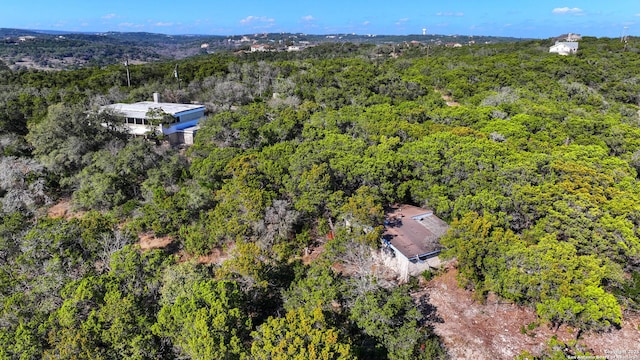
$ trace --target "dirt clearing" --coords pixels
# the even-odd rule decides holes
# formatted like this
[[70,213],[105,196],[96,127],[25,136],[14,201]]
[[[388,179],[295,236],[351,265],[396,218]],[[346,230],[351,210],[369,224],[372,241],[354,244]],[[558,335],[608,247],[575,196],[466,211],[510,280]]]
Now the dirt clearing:
[[[436,315],[443,321],[434,323],[435,332],[442,338],[452,359],[512,359],[526,350],[534,355],[540,355],[547,347],[546,343],[554,335],[564,343],[576,338],[577,330],[564,326],[555,331],[544,324],[523,333],[529,324],[535,323],[537,319],[534,309],[511,304],[494,296],[490,296],[484,305],[472,299],[473,293],[458,287],[456,277],[458,271],[454,268],[449,268],[445,273],[431,280],[423,291],[428,294],[430,304],[436,307]],[[587,333],[582,335],[578,343],[586,347],[592,354],[602,356],[616,352],[640,349],[640,315],[629,313],[625,315],[621,329],[600,333]],[[640,351],[636,357],[640,359]]]
[[171,244],[174,240],[172,236],[157,237],[152,233],[145,233],[139,235],[139,245],[142,250],[160,249],[165,248]]
[[50,218],[63,218],[67,220],[74,218],[80,218],[87,212],[81,211],[73,211],[70,199],[62,199],[57,203],[49,208],[47,211],[47,216]]

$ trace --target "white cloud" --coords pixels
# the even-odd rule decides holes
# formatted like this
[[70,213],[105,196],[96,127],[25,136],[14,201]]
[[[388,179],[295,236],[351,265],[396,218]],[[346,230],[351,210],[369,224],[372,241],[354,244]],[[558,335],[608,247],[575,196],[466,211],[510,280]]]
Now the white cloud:
[[361,24],[365,26],[366,26],[370,24],[370,21],[365,21]]
[[109,13],[111,14],[107,14],[101,17],[104,19],[111,19],[116,17],[118,16],[114,13]]
[[464,13],[462,12],[440,12],[436,13],[436,16],[447,16],[460,17],[464,16]]
[[145,26],[142,24],[138,24],[126,22],[125,23],[121,23],[117,25],[120,27],[129,28],[142,28]]
[[241,20],[240,19],[240,23],[245,24],[252,23],[250,22],[256,21],[254,20],[258,18],[254,16],[249,16],[245,18]]
[[563,7],[561,8],[554,8],[552,11],[553,14],[571,14],[578,15],[583,13],[583,11],[581,8],[573,7],[575,8]]
[[409,21],[409,18],[402,18],[398,20],[397,19],[396,25],[401,25]]
[[303,21],[308,22],[314,21],[316,19],[313,16],[309,15],[305,16],[303,16],[302,19]]
[[170,22],[159,22],[155,23],[155,26],[162,27],[164,27],[173,26],[174,24]]
[[275,22],[275,19],[266,17],[267,16],[247,16],[247,17],[241,20],[240,21],[241,24],[246,25],[258,23],[267,23],[267,24]]

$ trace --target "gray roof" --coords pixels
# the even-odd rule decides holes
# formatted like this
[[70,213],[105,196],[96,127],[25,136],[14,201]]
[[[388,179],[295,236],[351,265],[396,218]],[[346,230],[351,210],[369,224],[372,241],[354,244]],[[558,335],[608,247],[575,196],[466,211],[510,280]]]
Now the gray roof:
[[151,109],[160,108],[164,112],[173,116],[180,116],[182,113],[206,109],[203,105],[184,104],[170,103],[166,103],[146,101],[147,102],[140,102],[131,104],[119,103],[104,106],[103,109],[110,109],[129,118],[146,118],[146,113]]
[[440,219],[430,210],[408,205],[401,205],[392,209],[393,211],[386,215],[386,224],[383,236],[391,245],[409,259],[412,260],[425,255],[439,252],[442,248],[439,242],[439,238],[446,233],[449,228],[448,224]]

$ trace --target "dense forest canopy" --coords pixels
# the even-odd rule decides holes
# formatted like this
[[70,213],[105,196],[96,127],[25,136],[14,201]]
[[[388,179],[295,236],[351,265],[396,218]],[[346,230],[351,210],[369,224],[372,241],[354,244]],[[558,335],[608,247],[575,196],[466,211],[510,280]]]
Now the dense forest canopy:
[[[640,309],[640,59],[637,40],[584,38],[576,55],[564,57],[547,52],[552,41],[538,40],[457,48],[415,44],[390,45],[324,44],[298,53],[208,54],[175,61],[130,66],[132,87],[127,87],[123,66],[115,65],[66,71],[13,70],[0,64],[0,359],[81,358],[109,359],[130,358],[257,359],[446,358],[446,351],[432,331],[423,302],[412,296],[419,282],[400,285],[372,269],[386,207],[400,202],[428,207],[453,226],[442,241],[459,272],[459,282],[482,300],[491,292],[509,301],[534,308],[541,323],[553,326],[568,325],[584,331],[601,331],[619,326],[626,313]],[[149,100],[155,91],[166,101],[205,104],[209,112],[190,149],[174,149],[161,142],[129,137],[112,114],[95,111],[103,104]],[[168,240],[158,248],[142,248],[141,238]],[[56,216],[50,208],[70,204],[66,216]],[[322,249],[320,256],[308,262],[308,249]],[[361,226],[347,228],[345,218]],[[178,65],[180,82],[173,76]]]

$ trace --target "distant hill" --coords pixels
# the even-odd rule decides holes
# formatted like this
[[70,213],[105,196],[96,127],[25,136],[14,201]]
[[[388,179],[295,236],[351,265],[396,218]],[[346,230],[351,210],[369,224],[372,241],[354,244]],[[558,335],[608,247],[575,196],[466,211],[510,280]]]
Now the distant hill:
[[142,63],[163,60],[173,60],[223,50],[249,50],[251,44],[270,44],[274,50],[285,50],[287,46],[296,45],[308,46],[328,42],[344,42],[380,45],[414,42],[439,45],[461,45],[510,42],[525,40],[517,38],[482,36],[440,35],[369,35],[347,34],[319,35],[296,33],[269,33],[225,36],[215,35],[171,35],[142,32],[75,32],[51,30],[35,30],[0,28],[0,59],[14,69],[22,67],[46,69],[70,69],[91,66],[102,66],[121,62],[126,59],[133,63]]
[[127,58],[133,63],[141,63],[162,60],[179,59],[199,54],[201,50],[201,43],[204,37],[196,38],[189,36],[173,36],[161,34],[141,33],[83,33],[35,30],[8,29],[4,28],[0,30],[0,59],[13,68],[23,67],[47,69],[69,69],[90,66],[101,66],[120,62]]
[[23,36],[27,36],[31,35],[32,36],[38,35],[41,33],[40,32],[33,30],[16,29],[8,28],[0,28],[0,37]]

